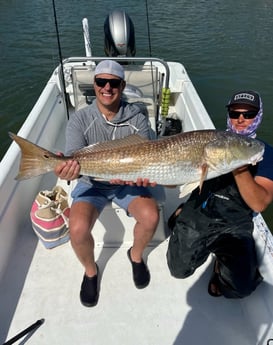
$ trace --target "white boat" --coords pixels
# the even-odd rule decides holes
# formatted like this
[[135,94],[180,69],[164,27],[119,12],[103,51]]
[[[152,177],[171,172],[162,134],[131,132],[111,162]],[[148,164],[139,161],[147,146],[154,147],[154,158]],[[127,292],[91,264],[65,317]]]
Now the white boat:
[[[96,242],[95,255],[101,273],[99,302],[95,308],[84,308],[78,299],[83,270],[74,253],[69,242],[50,250],[45,248],[32,230],[29,214],[32,203],[38,191],[51,189],[58,183],[69,191],[69,187],[52,173],[21,182],[16,180],[20,157],[20,148],[13,142],[1,162],[0,175],[0,191],[1,195],[0,216],[0,338],[1,344],[17,335],[38,320],[43,320],[42,324],[20,335],[21,344],[88,344],[101,345],[112,344],[145,345],[194,344],[219,345],[266,345],[273,336],[273,308],[272,304],[273,290],[273,243],[272,236],[261,215],[254,216],[255,236],[261,271],[264,281],[250,297],[237,300],[210,297],[207,292],[208,281],[212,271],[211,257],[189,278],[182,280],[173,278],[168,269],[166,259],[168,240],[167,220],[180,202],[178,189],[164,189],[165,195],[158,200],[160,207],[160,222],[153,240],[145,252],[151,274],[151,283],[146,289],[138,290],[133,283],[130,265],[126,253],[132,242],[132,230],[135,222],[115,205],[109,204],[103,212],[93,231]],[[161,101],[162,88],[170,89],[170,101],[167,105],[168,119],[178,120],[184,131],[215,128],[183,65],[177,62],[167,62],[157,58],[120,56],[113,58],[124,64],[127,86],[124,96],[131,102],[137,102],[148,115],[155,136],[168,133],[165,124],[173,120],[165,121],[161,115],[164,110]],[[106,57],[93,57],[89,48],[87,24],[85,20],[86,56],[67,58],[56,68],[18,134],[39,145],[55,152],[64,150],[67,115],[84,106],[94,98],[92,83],[95,64]],[[69,102],[65,101],[62,76],[64,76],[65,89]]]

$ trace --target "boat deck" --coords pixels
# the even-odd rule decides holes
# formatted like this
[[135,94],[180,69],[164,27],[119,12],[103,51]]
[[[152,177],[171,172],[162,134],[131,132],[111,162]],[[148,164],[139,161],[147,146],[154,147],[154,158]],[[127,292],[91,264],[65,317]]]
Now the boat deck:
[[[0,247],[0,344],[12,338],[38,320],[44,319],[44,323],[34,332],[19,340],[20,344],[51,345],[87,344],[98,345],[114,344],[139,345],[200,345],[267,345],[268,339],[273,338],[273,310],[272,306],[273,282],[273,243],[272,236],[261,217],[255,220],[258,225],[255,234],[264,281],[251,296],[240,300],[229,300],[222,297],[214,298],[207,294],[208,281],[212,271],[212,256],[196,271],[194,275],[184,280],[175,279],[170,274],[167,266],[166,255],[168,240],[164,234],[165,222],[178,204],[174,189],[166,191],[166,200],[162,208],[160,230],[156,235],[156,240],[145,252],[151,274],[151,284],[146,288],[138,291],[133,284],[131,268],[126,252],[131,245],[132,237],[132,221],[121,211],[108,208],[105,219],[93,229],[96,242],[95,256],[100,270],[100,295],[98,305],[92,308],[83,307],[78,297],[83,274],[83,269],[72,250],[69,242],[59,247],[49,250],[44,248],[32,230],[29,215],[30,206],[39,190],[50,189],[57,182],[50,177],[36,178],[20,182],[13,180],[18,172],[19,156],[19,148],[13,143],[1,166],[0,182],[3,201],[0,205],[1,236]],[[66,123],[66,112],[54,73],[21,130],[20,134],[41,146],[59,152],[64,146],[64,134]],[[171,71],[170,86],[172,90],[170,106],[170,111],[180,115],[184,131],[214,127],[183,67],[176,63],[170,63]],[[149,112],[152,108],[148,107],[149,117],[155,119]],[[104,227],[108,235],[101,231]]]
[[[184,280],[175,279],[170,274],[165,260],[168,240],[149,248],[145,251],[151,274],[151,284],[143,290],[136,289],[133,283],[130,264],[126,253],[130,245],[123,244],[119,247],[96,247],[95,253],[100,272],[100,295],[98,305],[92,308],[82,307],[79,298],[79,290],[83,273],[83,269],[74,254],[69,242],[59,247],[49,250],[45,249],[26,225],[22,230],[21,239],[11,260],[4,284],[0,288],[1,324],[0,340],[9,339],[39,319],[45,319],[44,323],[33,333],[26,338],[28,344],[94,344],[98,345],[113,344],[147,345],[186,344],[218,344],[225,345],[238,344],[242,345],[265,344],[267,339],[273,336],[272,317],[266,296],[272,294],[272,277],[265,277],[265,280],[251,296],[241,300],[230,300],[223,298],[214,298],[208,295],[207,286],[212,268],[212,257],[192,276]],[[263,259],[264,264],[272,263],[272,256],[266,251]],[[20,256],[20,266],[17,260]]]

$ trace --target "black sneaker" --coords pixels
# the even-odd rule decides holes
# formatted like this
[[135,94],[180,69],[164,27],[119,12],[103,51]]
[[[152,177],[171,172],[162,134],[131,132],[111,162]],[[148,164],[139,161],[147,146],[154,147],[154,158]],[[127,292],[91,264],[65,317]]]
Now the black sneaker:
[[139,289],[145,288],[149,284],[150,280],[150,274],[148,269],[143,260],[139,263],[133,262],[130,255],[131,247],[127,252],[128,257],[132,265],[133,279],[136,287]]
[[98,295],[99,297],[98,290],[98,266],[97,268],[97,275],[94,276],[90,278],[85,275],[84,274],[83,280],[81,285],[80,298],[82,304],[87,307],[92,307],[96,305],[98,301]]

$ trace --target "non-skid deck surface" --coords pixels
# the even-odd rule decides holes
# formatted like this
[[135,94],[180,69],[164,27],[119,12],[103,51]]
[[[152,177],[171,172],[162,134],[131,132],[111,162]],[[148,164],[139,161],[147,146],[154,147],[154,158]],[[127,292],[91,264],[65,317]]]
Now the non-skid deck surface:
[[[1,340],[9,339],[39,319],[45,319],[45,323],[21,343],[40,345],[81,344],[104,345],[108,344],[149,345],[164,345],[175,344],[192,345],[197,344],[216,345],[244,345],[265,344],[269,336],[271,325],[265,316],[266,302],[261,297],[270,287],[264,282],[253,295],[243,300],[229,300],[222,298],[213,298],[207,294],[207,284],[212,268],[211,258],[191,277],[181,281],[170,276],[166,261],[167,241],[162,242],[159,246],[148,248],[146,253],[151,274],[151,284],[141,291],[135,288],[132,279],[131,267],[126,254],[128,246],[117,248],[107,248],[97,247],[95,253],[100,272],[100,295],[98,305],[92,308],[83,307],[79,300],[79,292],[83,271],[71,248],[70,243],[48,251],[39,242],[35,251],[36,239],[30,231],[24,238],[25,244],[18,248],[18,254],[22,259],[22,273],[17,264],[7,276],[6,285],[1,287],[1,315],[6,317],[1,327]],[[252,324],[249,315],[257,315],[258,324]],[[29,255],[33,250],[33,256]]]

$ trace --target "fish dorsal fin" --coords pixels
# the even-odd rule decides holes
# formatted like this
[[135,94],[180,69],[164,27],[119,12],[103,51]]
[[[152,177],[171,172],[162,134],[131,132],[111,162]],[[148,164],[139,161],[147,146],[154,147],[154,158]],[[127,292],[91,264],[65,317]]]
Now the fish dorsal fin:
[[81,155],[82,154],[99,152],[112,149],[119,148],[127,147],[133,145],[142,144],[150,140],[137,134],[133,134],[121,139],[117,139],[99,143],[94,144],[83,148],[75,152],[75,156]]

